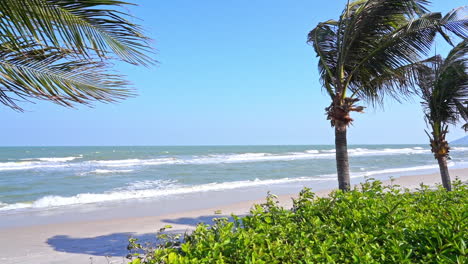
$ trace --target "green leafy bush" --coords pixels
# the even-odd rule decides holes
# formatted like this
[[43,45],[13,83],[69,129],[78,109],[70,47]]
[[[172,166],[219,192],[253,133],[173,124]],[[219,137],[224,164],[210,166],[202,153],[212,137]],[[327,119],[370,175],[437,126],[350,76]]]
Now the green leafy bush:
[[133,240],[129,249],[141,248],[146,249],[144,254],[134,254],[132,263],[333,263],[468,263],[468,251],[466,246],[468,238],[468,186],[459,182],[454,183],[454,191],[448,192],[441,188],[434,190],[424,186],[414,192],[403,190],[397,186],[383,186],[379,181],[368,181],[358,188],[348,192],[336,191],[326,198],[318,198],[308,189],[304,189],[294,202],[292,210],[279,207],[275,196],[269,195],[265,203],[260,205],[255,205],[248,216],[241,218],[233,215],[233,221],[223,218],[216,219],[213,225],[199,224],[191,234],[186,234],[183,242],[177,237],[161,234],[164,241],[155,248],[143,247]]

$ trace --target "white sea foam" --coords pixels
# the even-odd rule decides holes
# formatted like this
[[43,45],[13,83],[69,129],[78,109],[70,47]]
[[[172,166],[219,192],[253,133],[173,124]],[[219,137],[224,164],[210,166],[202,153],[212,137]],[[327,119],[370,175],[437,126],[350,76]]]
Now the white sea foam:
[[215,191],[219,191],[243,188],[277,184],[308,181],[326,180],[329,178],[316,178],[303,177],[299,178],[289,178],[265,180],[257,180],[217,183],[213,183],[191,186],[183,186],[175,184],[171,184],[165,187],[159,186],[152,189],[138,189],[141,188],[147,188],[149,183],[155,185],[155,182],[151,183],[147,181],[134,184],[121,189],[116,189],[110,192],[104,193],[83,193],[73,196],[68,197],[60,196],[46,196],[39,199],[30,204],[22,203],[11,204],[0,208],[0,211],[19,209],[32,208],[37,209],[73,205],[85,204],[126,200],[131,199],[154,198],[175,195],[180,195],[199,192]]
[[127,186],[118,188],[115,188],[114,191],[127,191],[146,190],[150,189],[154,190],[171,189],[182,186],[179,183],[178,185],[176,180],[141,180],[143,181],[138,181],[127,184]]
[[47,168],[57,168],[64,167],[68,166],[66,164],[48,163],[41,162],[27,161],[20,161],[18,162],[6,162],[0,163],[0,171],[17,170],[26,170],[30,169]]
[[[173,180],[152,180],[138,181],[130,183],[126,186],[114,189],[105,193],[83,193],[73,196],[66,197],[62,196],[45,196],[31,203],[0,204],[0,211],[19,209],[35,208],[42,209],[54,207],[116,201],[132,199],[153,198],[176,195],[180,195],[199,192],[218,191],[270,185],[297,183],[302,182],[336,180],[336,174],[329,174],[320,176],[308,177],[288,178],[260,180],[260,179],[241,181],[202,184],[193,186],[186,186],[179,184]],[[393,173],[399,173],[432,170],[437,168],[437,165],[426,165],[424,166],[419,166],[403,168],[394,168],[371,171],[364,171],[352,173],[352,178]],[[450,167],[456,165],[452,162],[448,162]]]
[[[149,159],[140,159],[136,158],[132,159],[110,160],[98,160],[75,162],[69,162],[83,157],[82,156],[54,158],[37,158],[33,160],[29,159],[16,162],[0,162],[0,171],[11,170],[23,170],[43,168],[84,167],[82,166],[94,168],[95,173],[111,173],[109,168],[119,168],[145,166],[178,165],[216,164],[278,161],[304,160],[311,159],[334,159],[335,155],[335,149],[326,149],[318,150],[313,149],[300,152],[270,153],[232,153],[190,156],[191,157],[165,157]],[[406,148],[385,148],[381,149],[359,148],[348,148],[349,157],[375,156],[431,154],[431,149],[418,147]],[[451,152],[468,151],[468,147],[453,147]]]
[[120,173],[124,173],[133,172],[133,170],[109,170],[101,169],[97,169],[88,173],[99,174],[103,174]]
[[0,162],[0,171],[17,170],[39,169],[40,168],[59,168],[68,166],[67,162],[80,158],[82,158],[82,155],[78,156],[70,157],[55,157],[33,158],[29,158],[21,159],[18,161],[4,162]]
[[[282,161],[306,159],[330,159],[334,158],[335,149],[329,150],[307,150],[303,152],[291,152],[282,154],[262,153],[227,154],[212,155],[205,157],[194,158],[194,159],[181,161],[178,163],[189,164],[231,163],[242,162],[251,162],[274,161]],[[350,156],[372,156],[414,154],[429,154],[431,150],[417,147],[416,148],[380,149],[352,148],[348,150]]]
[[[353,175],[353,177],[359,177],[376,175],[381,174],[398,173],[419,171],[437,169],[438,167],[437,163],[434,165],[427,165],[411,167],[403,168],[397,168],[383,169],[381,170],[364,172]],[[448,165],[450,167],[454,166],[454,162],[449,162]]]
[[36,161],[53,162],[58,162],[58,163],[62,162],[66,162],[81,158],[84,156],[80,155],[79,156],[61,157],[52,157],[34,158],[25,158],[20,160],[25,161]]
[[176,158],[159,158],[155,159],[135,159],[113,160],[95,160],[88,162],[94,165],[96,165],[108,167],[126,167],[141,166],[156,165],[173,164],[178,163],[182,163],[184,162]]
[[5,211],[21,209],[31,208],[31,204],[26,203],[22,203],[8,204],[3,203],[1,204],[0,205],[0,211]]
[[39,158],[37,159],[41,161],[56,162],[66,162],[74,160],[80,158],[82,158],[82,156],[77,156],[79,157],[63,157],[47,158]]
[[451,151],[468,151],[468,147],[451,147]]

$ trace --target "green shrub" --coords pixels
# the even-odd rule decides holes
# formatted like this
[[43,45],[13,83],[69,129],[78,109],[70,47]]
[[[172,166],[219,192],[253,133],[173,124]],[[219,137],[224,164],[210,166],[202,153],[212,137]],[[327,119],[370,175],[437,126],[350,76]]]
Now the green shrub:
[[454,185],[454,191],[448,192],[441,188],[433,190],[424,186],[414,192],[391,186],[384,187],[379,181],[368,181],[359,188],[348,192],[336,191],[326,198],[318,198],[308,189],[304,189],[290,210],[279,207],[275,196],[269,195],[265,203],[260,205],[255,205],[248,216],[241,218],[233,215],[233,221],[223,218],[215,219],[213,225],[199,224],[191,234],[186,234],[183,242],[177,237],[161,234],[164,241],[155,248],[143,247],[133,240],[129,248],[134,249],[143,248],[146,252],[140,255],[135,253],[133,257],[133,263],[318,263],[468,263],[468,251],[466,246],[468,238],[468,186],[457,181]]

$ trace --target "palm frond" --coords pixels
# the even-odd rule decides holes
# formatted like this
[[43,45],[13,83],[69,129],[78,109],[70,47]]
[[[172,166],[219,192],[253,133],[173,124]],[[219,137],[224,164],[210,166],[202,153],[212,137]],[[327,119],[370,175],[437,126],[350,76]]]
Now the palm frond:
[[0,49],[0,95],[0,103],[21,111],[18,101],[31,101],[31,99],[39,99],[48,100],[66,106],[72,106],[76,103],[88,104],[93,101],[114,102],[133,95],[132,90],[128,88],[128,82],[124,80],[122,75],[106,72],[107,66],[104,62],[84,60],[75,57],[72,51],[69,56],[63,49],[45,48],[30,49],[26,57],[24,52],[17,52],[6,49]]
[[[357,53],[354,55],[357,60],[352,59],[349,67],[351,71],[348,76],[349,89],[355,94],[359,94],[362,99],[374,102],[381,99],[385,93],[396,98],[409,95],[408,86],[411,86],[414,78],[409,75],[401,73],[409,73],[408,66],[416,66],[419,59],[424,55],[429,53],[432,43],[436,35],[437,29],[441,16],[437,13],[428,13],[419,18],[409,20],[406,25],[400,27],[393,32],[372,43],[368,44],[369,50],[363,57],[359,58]],[[386,83],[371,81],[374,79],[379,79],[381,76],[393,76],[399,81],[393,82],[394,85],[372,86],[372,84],[378,85]],[[376,93],[376,91],[382,91],[382,93]],[[383,88],[390,88],[390,90],[382,89]],[[400,82],[405,79],[409,81]],[[351,63],[356,60],[358,63]],[[408,69],[403,72],[402,69]],[[402,85],[395,85],[399,83]]]
[[452,10],[442,18],[441,23],[441,27],[438,32],[443,36],[445,40],[453,46],[452,39],[448,33],[452,33],[462,39],[466,39],[468,36],[467,27],[468,29],[468,6],[464,6],[462,7],[456,8]]
[[373,103],[383,102],[383,95],[389,95],[397,99],[408,96],[415,91],[411,88],[415,83],[415,69],[409,68],[418,66],[419,61],[430,52],[432,44],[438,32],[444,33],[449,39],[447,32],[451,32],[458,36],[462,36],[467,33],[466,20],[461,13],[463,9],[455,9],[444,17],[439,13],[429,13],[427,7],[429,0],[361,0],[349,3],[341,14],[339,21],[321,23],[308,34],[308,41],[314,48],[319,58],[319,68],[322,84],[328,86],[329,94],[340,93],[343,99],[347,96],[346,91],[350,90],[352,95]]
[[[351,83],[349,90],[353,91],[352,97],[364,98],[363,99],[374,106],[379,105],[383,105],[383,99],[387,96],[392,97],[401,103],[401,99],[406,99],[420,92],[419,90],[415,89],[420,80],[417,77],[419,72],[427,70],[425,63],[430,63],[438,59],[438,55],[422,61],[405,65],[376,76],[369,76],[369,78],[363,78],[360,82],[360,87],[354,87],[355,83]],[[367,89],[358,89],[363,86]]]
[[0,5],[0,42],[6,42],[17,36],[33,41],[46,46],[64,47],[73,50],[77,53],[92,56],[106,57],[113,53],[123,60],[133,64],[147,65],[154,62],[147,54],[151,51],[148,38],[143,35],[139,26],[129,21],[130,16],[114,9],[106,9],[105,7],[127,6],[127,2],[112,0],[89,0],[85,1],[65,0],[27,0],[23,1],[13,0],[1,0]]
[[21,111],[18,102],[36,99],[48,100],[66,106],[72,106],[77,103],[88,104],[94,101],[113,102],[133,95],[133,91],[122,75],[109,71],[110,59],[115,56],[126,62],[137,65],[148,65],[156,62],[149,55],[152,51],[147,37],[143,35],[141,27],[129,20],[134,18],[118,9],[131,4],[123,1],[113,0],[88,0],[84,1],[68,0],[1,0],[0,5],[0,103]]
[[426,69],[419,71],[419,87],[421,87],[423,103],[427,120],[431,124],[455,124],[461,119],[468,123],[468,108],[467,104],[468,98],[468,77],[467,66],[468,60],[467,56],[468,50],[468,41],[464,40],[451,50],[445,61],[440,57],[432,63],[426,63]]
[[312,44],[320,60],[318,66],[322,84],[326,89],[329,95],[333,97],[334,93],[332,86],[334,86],[335,80],[335,73],[337,65],[337,57],[338,53],[337,40],[338,21],[330,20],[325,22],[321,23],[313,30],[308,34],[308,42]]

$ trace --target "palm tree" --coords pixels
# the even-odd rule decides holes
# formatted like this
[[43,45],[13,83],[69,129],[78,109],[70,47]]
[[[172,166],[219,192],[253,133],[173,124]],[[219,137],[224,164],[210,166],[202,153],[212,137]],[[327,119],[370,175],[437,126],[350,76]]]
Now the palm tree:
[[0,103],[20,111],[19,101],[31,101],[31,99],[44,99],[66,106],[72,106],[77,103],[88,104],[93,101],[112,102],[134,94],[128,83],[121,75],[109,70],[110,63],[116,59],[136,65],[150,65],[155,61],[148,56],[151,51],[148,38],[143,35],[140,26],[131,22],[132,17],[122,11],[129,3],[116,0],[85,0],[81,1],[71,0],[0,0]]
[[384,95],[389,95],[398,99],[410,95],[415,80],[413,66],[421,57],[429,52],[435,37],[438,31],[447,39],[447,30],[461,36],[466,36],[466,27],[467,21],[458,17],[459,10],[454,10],[444,17],[439,13],[428,13],[426,6],[429,1],[425,0],[358,0],[348,3],[338,20],[329,20],[318,24],[308,35],[308,43],[312,45],[319,59],[318,65],[322,84],[331,99],[331,105],[325,109],[327,117],[335,131],[336,161],[339,187],[342,191],[350,189],[349,165],[347,147],[347,127],[353,120],[350,116],[350,112],[363,112],[364,107],[355,105],[362,99],[366,100],[373,105],[381,103]]
[[430,133],[426,132],[429,137],[431,149],[439,165],[443,185],[449,192],[451,189],[451,182],[447,164],[447,159],[449,155],[449,145],[446,139],[449,124],[456,125],[461,119],[465,121],[464,129],[466,130],[468,123],[468,80],[467,65],[468,41],[465,40],[451,50],[445,60],[440,56],[435,56],[422,62],[419,71],[418,84],[421,90],[426,123],[430,129]]

